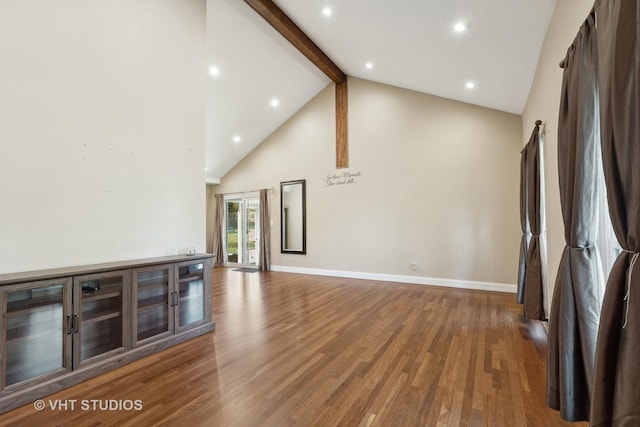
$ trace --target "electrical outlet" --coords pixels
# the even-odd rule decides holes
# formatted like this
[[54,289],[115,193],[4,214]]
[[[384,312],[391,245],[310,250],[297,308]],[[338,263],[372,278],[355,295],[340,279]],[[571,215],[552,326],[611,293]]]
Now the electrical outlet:
[[409,265],[409,266],[413,271],[417,270],[417,265],[415,261],[412,261]]

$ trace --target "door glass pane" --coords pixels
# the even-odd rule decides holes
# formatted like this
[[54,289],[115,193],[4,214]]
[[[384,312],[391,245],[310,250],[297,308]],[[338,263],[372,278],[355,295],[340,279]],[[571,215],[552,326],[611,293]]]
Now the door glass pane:
[[225,222],[226,254],[226,264],[240,264],[244,266],[255,266],[259,265],[260,205],[259,198],[253,197],[226,201]]
[[239,228],[242,224],[241,217],[241,202],[226,202],[226,247],[227,263],[238,263],[242,262],[241,247],[241,234]]
[[179,326],[182,326],[197,322],[204,318],[204,264],[200,263],[181,267],[179,269],[179,300],[177,305]]
[[45,287],[9,292],[7,294],[7,305],[6,386],[11,385],[64,367],[63,356],[64,330],[63,307],[64,285],[60,284]]
[[81,280],[82,292],[82,321],[80,333],[81,337],[81,361],[85,360],[112,350],[123,347],[123,295],[123,276],[117,276],[91,280]]
[[164,268],[158,270],[142,272],[137,273],[137,341],[141,340],[169,331],[168,303],[169,285],[169,268]]
[[250,199],[245,202],[246,210],[246,240],[247,244],[245,262],[247,264],[254,265],[258,265],[259,256],[258,252],[259,248],[258,242],[259,228],[259,200],[255,199]]

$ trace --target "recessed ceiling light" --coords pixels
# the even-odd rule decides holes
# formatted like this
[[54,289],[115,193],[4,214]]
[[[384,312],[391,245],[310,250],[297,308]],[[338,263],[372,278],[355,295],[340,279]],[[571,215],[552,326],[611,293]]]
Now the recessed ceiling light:
[[475,83],[471,81],[470,81],[465,84],[465,85],[467,89],[474,89],[475,87]]
[[453,28],[456,32],[461,33],[467,30],[467,26],[464,22],[460,21],[460,22],[455,23]]
[[325,17],[330,17],[332,14],[332,9],[330,7],[327,7],[323,8],[322,12]]
[[273,98],[270,103],[272,107],[277,107],[279,104],[279,100],[277,98]]
[[373,64],[371,62],[367,62],[365,65],[366,68],[369,69],[369,70],[373,68]]
[[241,142],[241,137],[238,135],[234,135],[232,139],[234,143],[238,143]]
[[209,69],[209,73],[213,76],[218,76],[220,72],[219,68],[216,66],[211,66]]

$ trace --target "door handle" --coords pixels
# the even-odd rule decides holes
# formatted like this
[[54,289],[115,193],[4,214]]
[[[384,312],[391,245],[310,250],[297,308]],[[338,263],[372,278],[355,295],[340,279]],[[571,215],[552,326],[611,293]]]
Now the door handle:
[[178,292],[173,292],[172,294],[173,302],[172,306],[177,306],[179,302],[178,296]]
[[73,316],[73,320],[74,328],[73,326],[74,332],[74,333],[78,333],[78,314],[76,313],[75,312]]
[[71,315],[67,315],[67,324],[66,326],[67,334],[71,334],[72,332],[72,317]]

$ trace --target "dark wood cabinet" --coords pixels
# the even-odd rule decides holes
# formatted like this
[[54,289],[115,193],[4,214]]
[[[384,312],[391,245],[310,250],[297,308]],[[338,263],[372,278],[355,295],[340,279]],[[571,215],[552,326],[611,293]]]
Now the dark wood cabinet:
[[0,275],[0,305],[2,312],[0,327],[0,413],[105,372],[114,368],[215,329],[212,314],[212,257],[208,255],[166,257],[33,272]]

